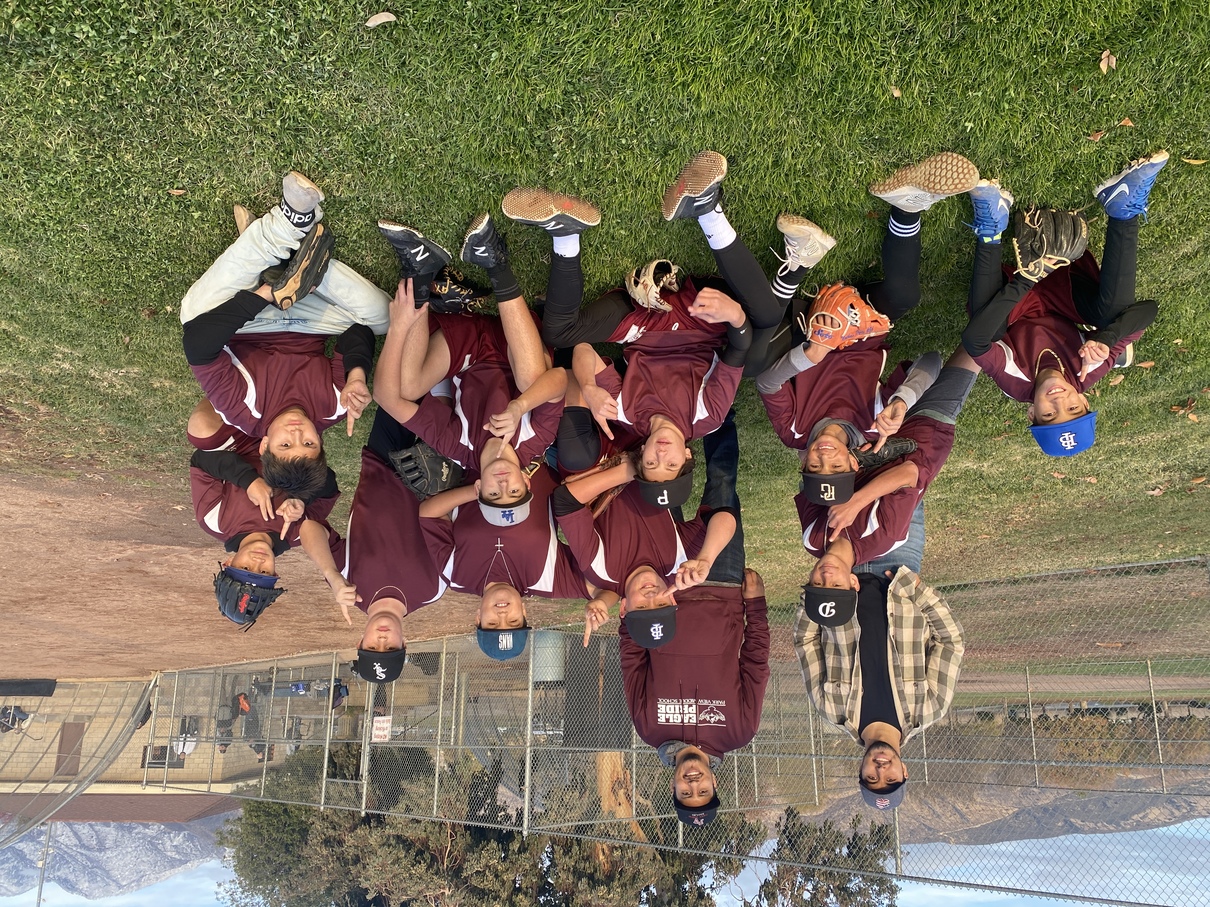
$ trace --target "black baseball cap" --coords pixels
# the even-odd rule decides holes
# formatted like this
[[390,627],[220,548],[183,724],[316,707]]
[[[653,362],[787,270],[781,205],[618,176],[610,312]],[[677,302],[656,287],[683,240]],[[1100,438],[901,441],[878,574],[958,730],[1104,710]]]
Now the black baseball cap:
[[858,593],[853,589],[837,589],[804,585],[800,598],[800,603],[809,618],[820,625],[831,627],[843,625],[852,619],[857,607]]
[[897,808],[903,801],[907,779],[896,783],[881,791],[875,791],[867,787],[864,779],[860,779],[863,800],[867,805],[880,811]]
[[702,807],[689,807],[682,804],[674,794],[674,801],[675,809],[678,819],[683,823],[691,826],[702,827],[713,822],[721,805],[716,791],[711,800]]
[[630,610],[625,617],[625,622],[628,633],[633,641],[644,648],[659,648],[672,640],[676,633],[676,606],[670,605],[647,610]]
[[689,499],[693,486],[693,477],[691,471],[670,480],[659,482],[640,479],[635,480],[640,490],[640,494],[644,501],[653,506],[668,509],[682,505]]
[[407,660],[406,655],[406,647],[386,652],[379,652],[358,648],[357,653],[357,659],[353,664],[353,669],[362,678],[373,683],[389,683],[398,678]]
[[488,657],[501,661],[508,660],[522,654],[527,643],[529,629],[527,626],[516,629],[492,630],[477,628],[476,635],[479,647]]
[[800,491],[813,503],[823,506],[830,506],[847,502],[854,494],[856,472],[844,472],[827,475],[804,472],[801,474]]
[[491,503],[479,500],[479,506],[484,518],[489,524],[499,527],[507,527],[522,522],[528,518],[530,510],[530,503],[533,496],[531,491],[527,489],[524,496],[518,501],[508,504],[501,504]]

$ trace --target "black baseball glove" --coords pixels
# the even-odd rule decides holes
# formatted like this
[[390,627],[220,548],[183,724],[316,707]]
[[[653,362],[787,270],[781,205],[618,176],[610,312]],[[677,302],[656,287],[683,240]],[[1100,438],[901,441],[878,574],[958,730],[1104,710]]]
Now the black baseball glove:
[[1080,258],[1088,247],[1088,224],[1080,212],[1052,209],[1029,209],[1015,214],[1013,244],[1017,262],[1017,273],[1035,283],[1059,268],[1070,264]]
[[903,457],[917,450],[917,441],[911,438],[894,436],[889,436],[879,452],[854,450],[853,454],[857,460],[859,470],[871,470]]
[[246,630],[250,629],[262,613],[279,597],[287,590],[283,588],[259,586],[248,582],[242,582],[220,568],[220,572],[214,576],[214,589],[220,614]]
[[389,453],[391,464],[401,479],[422,501],[441,492],[461,486],[463,478],[463,468],[456,463],[438,453],[423,441],[417,440],[413,446]]

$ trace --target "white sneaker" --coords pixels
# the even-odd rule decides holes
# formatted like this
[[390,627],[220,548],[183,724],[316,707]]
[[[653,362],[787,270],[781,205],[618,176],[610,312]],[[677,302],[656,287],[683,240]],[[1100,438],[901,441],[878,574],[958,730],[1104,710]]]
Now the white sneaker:
[[973,163],[961,155],[951,152],[942,152],[913,165],[903,167],[885,180],[871,185],[869,189],[871,194],[906,212],[923,212],[941,199],[970,191],[979,183],[979,171]]
[[782,263],[777,275],[782,276],[796,269],[814,267],[836,244],[836,240],[811,221],[795,214],[783,213],[778,217],[776,227],[783,235],[785,243],[785,257],[777,256]]

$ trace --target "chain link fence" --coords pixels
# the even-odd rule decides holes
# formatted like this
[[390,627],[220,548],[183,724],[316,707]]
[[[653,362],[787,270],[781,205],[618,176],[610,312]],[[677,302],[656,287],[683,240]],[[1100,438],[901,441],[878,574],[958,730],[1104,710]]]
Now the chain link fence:
[[1210,571],[1204,558],[945,586],[941,590],[964,625],[968,645],[958,692],[947,716],[903,747],[911,780],[905,804],[886,818],[862,807],[855,780],[860,750],[846,734],[820,720],[807,698],[791,638],[795,607],[770,607],[774,646],[760,731],[750,745],[727,756],[720,774],[720,819],[705,828],[688,828],[675,820],[667,770],[635,735],[625,704],[616,635],[603,631],[583,648],[581,626],[532,631],[526,656],[502,663],[483,657],[470,635],[414,643],[400,679],[386,687],[364,684],[335,653],[162,674],[146,731],[132,742],[141,764],[127,760],[118,776],[150,788],[228,793],[242,797],[728,856],[752,858],[781,890],[798,891],[833,872],[873,879],[914,880],[1132,904],[1210,904],[1206,853],[1210,851]]

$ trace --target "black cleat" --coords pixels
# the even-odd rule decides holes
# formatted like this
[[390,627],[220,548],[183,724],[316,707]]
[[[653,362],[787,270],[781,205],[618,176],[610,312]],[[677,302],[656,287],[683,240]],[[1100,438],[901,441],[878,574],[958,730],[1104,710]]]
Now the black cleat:
[[395,250],[400,263],[400,280],[412,278],[414,282],[414,297],[417,306],[429,300],[430,284],[443,267],[451,261],[451,256],[443,247],[423,236],[418,230],[387,220],[378,220],[378,226],[380,231]]
[[463,262],[476,265],[486,270],[508,263],[509,251],[505,239],[496,231],[490,214],[484,213],[477,216],[470,224],[460,251],[460,257]]

